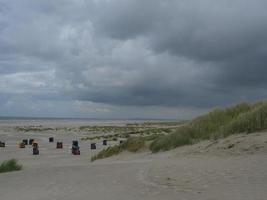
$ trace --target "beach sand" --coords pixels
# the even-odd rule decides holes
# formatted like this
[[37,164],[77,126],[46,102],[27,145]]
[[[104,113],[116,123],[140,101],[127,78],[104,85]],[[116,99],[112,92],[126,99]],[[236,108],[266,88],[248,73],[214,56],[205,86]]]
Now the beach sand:
[[[74,156],[70,154],[71,141],[83,136],[77,132],[69,132],[65,135],[62,130],[58,132],[48,132],[32,133],[16,132],[14,125],[9,123],[0,125],[0,140],[6,141],[7,148],[0,148],[0,161],[15,158],[25,167],[20,171],[0,174],[0,199],[7,200],[45,200],[49,199],[58,200],[88,199],[101,200],[138,200],[142,199],[153,200],[223,200],[227,199],[236,200],[267,200],[267,136],[265,132],[246,135],[238,135],[217,141],[205,141],[195,145],[182,147],[171,151],[152,154],[147,150],[134,154],[126,152],[113,157],[91,163],[90,158],[103,148],[99,140],[96,151],[90,150],[90,141],[80,141],[81,151],[81,156]],[[33,156],[30,146],[23,149],[18,149],[17,142],[25,138],[35,138],[40,144],[40,156]],[[56,144],[47,142],[49,136],[55,136],[55,141],[63,141],[64,149],[55,149]]]

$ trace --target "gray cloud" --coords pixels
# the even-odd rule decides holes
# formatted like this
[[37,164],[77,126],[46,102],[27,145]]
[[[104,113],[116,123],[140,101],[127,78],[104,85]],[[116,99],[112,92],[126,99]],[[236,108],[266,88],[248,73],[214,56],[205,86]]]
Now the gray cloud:
[[[261,98],[266,98],[267,92],[266,66],[267,42],[266,10],[267,4],[264,0],[251,1],[247,0],[216,1],[212,0],[195,1],[151,0],[140,1],[132,0],[101,0],[89,1],[79,0],[38,2],[33,0],[21,1],[16,0],[6,1],[0,0],[0,103],[3,107],[13,100],[19,108],[19,101],[15,101],[16,97],[32,96],[28,101],[37,102],[39,107],[47,107],[49,101],[54,103],[64,101],[62,105],[75,107],[74,102],[79,101],[92,103],[83,103],[78,106],[91,107],[90,111],[101,111],[100,106],[106,107],[120,115],[117,106],[125,106],[125,113],[134,107],[148,113],[153,114],[143,108],[153,106],[159,110],[174,108],[180,110],[184,108],[207,109],[216,105],[226,105],[247,100],[251,101]],[[58,112],[65,113],[63,106]]]

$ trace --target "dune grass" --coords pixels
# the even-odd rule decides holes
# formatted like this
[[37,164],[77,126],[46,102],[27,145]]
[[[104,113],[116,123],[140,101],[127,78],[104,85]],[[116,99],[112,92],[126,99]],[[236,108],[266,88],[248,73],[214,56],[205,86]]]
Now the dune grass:
[[22,165],[18,164],[17,160],[15,159],[10,159],[12,160],[4,161],[0,166],[0,173],[15,171],[18,171],[22,169]]
[[224,126],[223,126],[215,133],[219,136],[225,137],[236,133],[252,133],[257,131],[261,131],[267,129],[267,102],[263,103],[261,103],[254,105],[252,110],[249,112],[243,113],[241,114],[229,123]]
[[[125,150],[135,152],[144,146],[146,141],[152,141],[149,147],[152,152],[165,151],[181,146],[194,144],[202,140],[224,138],[230,135],[242,133],[250,133],[267,129],[267,101],[252,104],[246,103],[242,103],[235,106],[223,109],[217,108],[211,112],[202,116],[198,117],[191,121],[183,125],[172,130],[171,129],[165,130],[161,128],[157,129],[157,134],[135,137],[128,135],[129,138],[123,144],[114,146],[100,152],[99,154],[92,158],[92,160],[108,157],[119,153]],[[159,134],[159,130],[165,134]]]
[[113,156],[114,155],[116,155],[123,151],[123,149],[121,145],[114,145],[116,146],[108,147],[108,148],[101,151],[96,155],[91,158],[91,162],[92,162],[98,159],[101,159]]
[[[127,139],[134,136],[148,136],[152,135],[152,136],[156,134],[169,133],[173,132],[176,128],[177,127],[172,127],[156,128],[155,127],[151,128],[141,129],[137,131],[124,132],[109,134],[99,135],[88,137],[84,137],[80,139],[84,141],[89,140],[96,140],[105,139],[111,141],[116,141],[118,137],[119,138],[122,138]],[[181,125],[181,123],[178,124]]]
[[156,134],[151,135],[142,137],[131,137],[126,140],[121,144],[110,147],[101,151],[96,155],[91,158],[92,163],[94,160],[101,159],[113,156],[114,155],[116,155],[126,150],[130,152],[136,152],[145,147],[145,143],[148,141],[151,141],[161,136],[162,135]]
[[154,140],[150,146],[150,151],[155,152],[169,150],[180,146],[192,144],[197,142],[201,140],[210,139],[214,139],[226,137],[233,134],[242,133],[251,133],[257,131],[263,130],[267,128],[267,102],[260,102],[255,104],[242,103],[230,108],[222,109],[217,109],[205,115],[199,117],[193,120],[184,126],[177,129],[174,133],[160,137]]
[[96,155],[91,158],[91,161],[95,161],[94,160],[106,158],[111,156],[116,155],[125,150],[127,150],[131,152],[136,152],[143,147],[144,147],[145,143],[145,141],[138,137],[139,138],[130,138],[125,141],[121,144],[110,147],[101,151]]

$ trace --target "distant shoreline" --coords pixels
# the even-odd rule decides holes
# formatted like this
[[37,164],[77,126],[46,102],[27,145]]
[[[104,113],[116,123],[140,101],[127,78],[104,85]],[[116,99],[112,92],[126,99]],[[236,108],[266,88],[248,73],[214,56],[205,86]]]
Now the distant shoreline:
[[161,119],[153,118],[155,119],[145,118],[128,118],[130,119],[124,118],[113,118],[115,119],[107,118],[69,118],[51,117],[28,117],[4,116],[0,116],[0,121],[3,120],[3,121],[12,120],[33,120],[58,120],[62,121],[69,120],[74,120],[81,121],[79,120],[86,121],[182,121],[184,120],[174,119]]

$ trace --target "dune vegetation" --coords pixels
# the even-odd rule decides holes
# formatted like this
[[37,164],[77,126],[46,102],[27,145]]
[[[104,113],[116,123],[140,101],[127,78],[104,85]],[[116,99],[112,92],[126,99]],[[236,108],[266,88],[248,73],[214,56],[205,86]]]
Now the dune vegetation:
[[128,132],[126,128],[124,132],[123,132],[107,134],[100,133],[101,135],[92,136],[88,137],[84,137],[81,139],[85,141],[88,140],[95,140],[104,139],[112,141],[115,138],[129,138],[139,136],[146,136],[158,134],[168,134],[174,131],[177,127],[163,127],[165,128],[159,127],[155,128],[155,127],[150,128],[152,127],[141,130],[132,131]]
[[100,159],[108,157],[119,154],[121,152],[124,150],[127,150],[131,152],[136,152],[143,147],[144,147],[145,141],[139,137],[137,138],[130,138],[122,143],[123,144],[113,146],[108,148],[101,151],[95,156],[91,158],[91,161],[93,161],[97,159]]
[[17,160],[15,159],[10,159],[12,160],[4,161],[0,166],[0,173],[15,171],[18,171],[22,169],[22,165],[18,164]]
[[162,135],[157,134],[153,134],[153,135],[141,137],[131,137],[124,141],[123,142],[122,144],[117,145],[108,147],[108,148],[101,151],[96,155],[91,158],[91,161],[95,161],[94,160],[106,158],[111,156],[116,155],[120,153],[125,150],[129,151],[130,152],[137,152],[141,149],[145,147],[146,143],[147,142],[151,141],[161,136]]
[[189,145],[194,144],[202,140],[215,140],[220,138],[224,138],[230,135],[242,133],[247,134],[267,129],[267,101],[255,103],[256,104],[243,103],[227,108],[217,108],[209,113],[196,118],[177,127],[171,132],[166,134],[166,130],[163,135],[158,133],[148,136],[131,136],[122,144],[111,147],[103,150],[93,157],[92,161],[116,155],[125,150],[135,152],[144,147],[149,145],[149,149],[154,153],[160,151],[165,151],[185,145]]
[[184,126],[177,129],[174,133],[160,137],[154,140],[150,146],[150,151],[155,152],[169,150],[180,146],[197,143],[198,141],[208,139],[214,139],[223,138],[233,134],[246,133],[246,134],[255,132],[263,130],[267,128],[267,102],[260,102],[255,104],[242,103],[232,107],[223,109],[216,109],[209,113],[205,115],[199,117],[193,120]]

